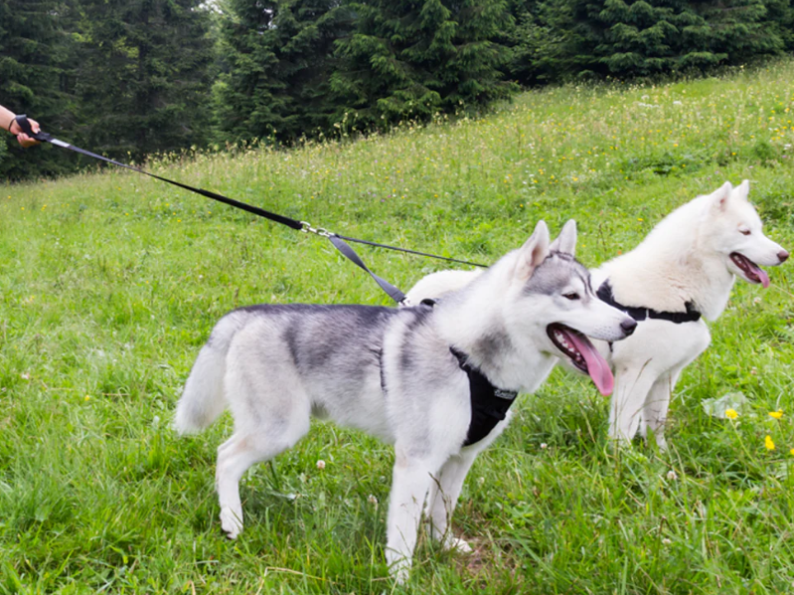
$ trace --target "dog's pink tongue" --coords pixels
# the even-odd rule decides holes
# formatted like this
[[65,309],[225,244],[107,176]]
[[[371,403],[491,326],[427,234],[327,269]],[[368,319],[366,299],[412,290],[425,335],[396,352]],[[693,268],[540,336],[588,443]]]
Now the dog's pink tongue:
[[608,364],[586,337],[573,333],[567,333],[569,339],[583,356],[587,365],[588,373],[597,388],[602,395],[608,396],[613,392],[614,386],[614,377]]
[[768,274],[760,267],[756,266],[754,270],[755,273],[759,278],[764,288],[768,288],[770,284],[770,280]]

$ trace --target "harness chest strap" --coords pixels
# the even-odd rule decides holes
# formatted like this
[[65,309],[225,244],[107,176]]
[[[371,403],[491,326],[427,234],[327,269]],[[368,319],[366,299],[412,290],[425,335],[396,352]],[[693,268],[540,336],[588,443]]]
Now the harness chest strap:
[[517,392],[497,388],[476,368],[467,363],[468,356],[451,346],[450,351],[457,359],[460,367],[467,375],[469,380],[471,411],[471,420],[463,446],[467,446],[477,443],[486,437],[498,423],[504,420],[509,409],[517,397]]

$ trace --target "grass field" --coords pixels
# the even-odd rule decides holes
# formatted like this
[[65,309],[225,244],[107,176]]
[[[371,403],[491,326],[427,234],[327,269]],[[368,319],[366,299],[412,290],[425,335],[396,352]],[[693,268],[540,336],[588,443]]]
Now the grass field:
[[[475,463],[462,494],[454,526],[477,547],[474,556],[446,555],[423,539],[411,581],[401,589],[389,582],[383,556],[392,449],[356,432],[320,423],[298,447],[246,474],[242,486],[247,528],[236,543],[222,537],[213,487],[215,450],[231,429],[228,417],[198,437],[179,439],[169,427],[175,404],[193,360],[217,318],[238,305],[265,302],[389,303],[368,277],[340,257],[327,241],[288,230],[127,171],[110,171],[0,189],[0,593],[460,593],[794,593],[794,436],[791,369],[794,275],[790,264],[770,270],[770,289],[738,283],[728,309],[712,327],[713,346],[684,372],[673,402],[666,454],[636,442],[633,448],[617,449],[606,439],[607,403],[590,383],[557,369],[538,394],[521,397],[511,428]],[[556,233],[571,216],[579,223],[579,259],[591,266],[632,248],[672,208],[727,181],[751,180],[751,198],[763,216],[767,234],[790,250],[794,244],[794,95],[794,62],[782,62],[761,70],[657,87],[567,87],[525,94],[487,118],[404,127],[392,134],[354,142],[314,144],[286,152],[242,148],[233,155],[199,155],[152,164],[154,171],[353,236],[487,263],[520,244],[542,217]],[[365,248],[359,251],[373,270],[405,289],[444,263]],[[750,400],[734,421],[707,416],[700,402],[740,390]]]

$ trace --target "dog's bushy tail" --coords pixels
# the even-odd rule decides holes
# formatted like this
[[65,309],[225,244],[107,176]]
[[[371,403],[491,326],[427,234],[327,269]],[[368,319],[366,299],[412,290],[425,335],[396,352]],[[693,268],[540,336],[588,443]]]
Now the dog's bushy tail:
[[193,366],[185,385],[183,393],[178,403],[174,421],[174,428],[180,434],[191,434],[196,433],[212,424],[223,412],[227,404],[224,393],[224,379],[226,371],[226,358],[232,338],[242,324],[241,316],[237,313],[231,313],[220,320],[213,330],[208,341],[202,348]]

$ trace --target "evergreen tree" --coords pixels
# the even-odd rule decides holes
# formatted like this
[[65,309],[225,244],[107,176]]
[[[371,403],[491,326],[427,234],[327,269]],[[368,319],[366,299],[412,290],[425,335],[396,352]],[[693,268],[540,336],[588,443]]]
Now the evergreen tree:
[[590,70],[603,75],[635,77],[697,69],[702,71],[720,63],[738,63],[755,56],[780,52],[784,42],[777,31],[766,26],[767,4],[778,4],[781,0],[706,0],[693,2],[684,0],[570,0],[573,25],[572,61],[574,71]]
[[569,3],[556,0],[516,0],[511,10],[516,23],[506,36],[508,45],[512,48],[511,58],[506,69],[510,78],[525,86],[543,84],[564,79],[567,73],[575,72],[579,66],[575,53],[570,49],[576,47],[577,41],[573,27],[572,11]]
[[85,142],[94,149],[121,156],[128,154],[139,161],[147,154],[206,144],[208,139],[210,118],[210,103],[207,99],[210,84],[209,75],[212,58],[212,42],[208,35],[210,17],[201,0],[81,0],[84,12],[83,25],[84,31],[77,88],[81,101]]
[[701,14],[710,27],[710,35],[706,34],[703,39],[713,51],[724,54],[726,63],[737,64],[744,64],[758,57],[780,53],[785,47],[785,18],[791,24],[788,0],[710,0],[694,3],[693,8]]
[[[15,113],[26,113],[49,129],[71,131],[74,125],[72,106],[74,47],[70,37],[60,27],[73,23],[73,7],[71,2],[64,0],[0,0],[0,102]],[[23,150],[11,135],[3,134],[0,138],[0,178],[16,179],[36,175],[47,176],[67,171],[73,164],[64,153],[45,146]]]
[[334,109],[329,86],[330,73],[335,69],[337,60],[333,55],[335,41],[350,31],[352,14],[339,4],[339,0],[228,0],[221,27],[221,53],[228,65],[215,87],[217,110],[222,137],[233,141],[274,136],[283,142],[328,128]]
[[345,61],[332,78],[332,87],[341,103],[340,112],[350,112],[355,119],[355,125],[364,128],[391,124],[407,119],[426,119],[439,111],[449,112],[483,105],[509,94],[513,86],[502,81],[499,68],[510,58],[507,48],[496,41],[502,30],[509,26],[511,18],[505,0],[372,0],[351,5],[357,16],[356,30],[352,36],[339,42],[337,53]]

